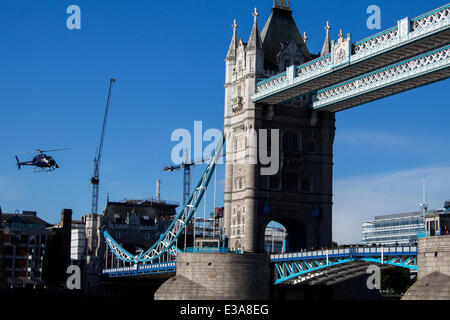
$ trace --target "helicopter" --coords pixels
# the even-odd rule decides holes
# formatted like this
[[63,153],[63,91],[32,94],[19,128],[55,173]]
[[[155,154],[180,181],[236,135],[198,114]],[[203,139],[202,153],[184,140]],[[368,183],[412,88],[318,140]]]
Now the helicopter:
[[[35,149],[39,154],[35,155],[31,161],[21,162],[20,161],[17,155],[15,156],[18,168],[20,171],[21,166],[35,166],[35,172],[40,172],[44,171],[49,172],[59,168],[58,164],[56,162],[52,157],[45,154],[44,152],[52,152],[71,149],[69,148],[62,149],[47,150]],[[34,153],[32,152],[21,152],[24,153]]]

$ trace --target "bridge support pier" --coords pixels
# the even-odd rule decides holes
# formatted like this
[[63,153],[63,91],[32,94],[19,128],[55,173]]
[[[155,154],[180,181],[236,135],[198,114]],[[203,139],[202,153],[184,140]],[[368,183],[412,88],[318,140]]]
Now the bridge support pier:
[[422,238],[418,240],[418,253],[417,257],[418,275],[418,281],[412,286],[407,291],[402,298],[402,300],[450,300],[450,236],[439,236]]
[[169,279],[159,288],[155,294],[155,300],[269,300],[270,278],[270,274],[269,255],[262,254],[210,253],[183,253],[177,256],[177,269],[176,276]]

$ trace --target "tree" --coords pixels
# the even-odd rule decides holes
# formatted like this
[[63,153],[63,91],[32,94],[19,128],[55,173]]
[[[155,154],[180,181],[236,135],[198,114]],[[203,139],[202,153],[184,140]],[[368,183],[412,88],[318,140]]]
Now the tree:
[[398,294],[404,294],[407,290],[415,281],[415,279],[411,279],[410,270],[405,268],[399,267],[393,267],[391,268],[383,269],[381,272],[381,290],[389,290],[394,292]]

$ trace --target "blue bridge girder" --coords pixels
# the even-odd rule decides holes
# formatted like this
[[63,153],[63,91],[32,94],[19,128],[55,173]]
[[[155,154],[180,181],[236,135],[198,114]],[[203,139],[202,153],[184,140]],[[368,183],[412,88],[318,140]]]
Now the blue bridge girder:
[[[278,284],[290,282],[300,282],[326,276],[330,279],[335,275],[342,279],[349,278],[353,276],[366,273],[367,267],[371,264],[377,264],[381,267],[394,266],[417,270],[417,246],[398,246],[396,247],[363,247],[296,252],[280,254],[274,254],[270,256],[270,262],[274,265],[275,273],[274,284]],[[170,276],[175,274],[176,270],[176,261],[153,263],[138,263],[127,266],[104,269],[102,273],[110,278],[148,276]]]
[[177,240],[194,215],[201,200],[207,188],[221,153],[225,139],[222,132],[222,136],[217,143],[214,152],[200,179],[181,211],[179,211],[165,231],[160,236],[159,240],[154,243],[149,249],[139,254],[133,254],[124,249],[122,245],[116,242],[106,229],[103,234],[107,246],[106,250],[108,256],[108,248],[113,255],[112,256],[116,258],[126,265],[136,265],[141,264],[146,265],[151,262],[158,264],[165,261],[172,261],[176,255],[182,252],[176,245]]
[[270,260],[274,264],[275,270],[275,284],[279,284],[289,280],[299,279],[303,280],[318,276],[325,272],[333,271],[338,266],[346,268],[358,268],[361,263],[365,264],[363,267],[367,268],[367,263],[407,268],[411,270],[417,270],[417,246],[397,246],[393,247],[362,247],[311,251],[280,254],[271,255]]
[[[316,93],[320,90],[327,91],[328,88],[360,76],[369,76],[372,72],[400,62],[405,62],[414,57],[418,57],[423,54],[430,53],[437,49],[442,48],[450,44],[450,3],[413,19],[405,18],[399,21],[397,25],[367,38],[351,44],[351,37],[348,33],[346,40],[342,38],[332,44],[332,53],[308,62],[299,66],[291,66],[284,72],[258,82],[256,86],[256,91],[252,98],[254,102],[270,104],[277,104],[307,94]],[[428,81],[422,79],[414,84],[410,82],[408,86],[401,87],[397,86],[399,92],[447,78],[450,57],[446,57],[441,71],[434,77],[429,77]],[[384,95],[379,95],[358,104],[363,103],[396,93],[394,89],[393,93],[386,91]],[[357,105],[357,104],[350,105],[337,108],[328,108],[329,111],[339,111]],[[412,74],[411,79],[421,79]],[[434,73],[430,69],[427,74]],[[316,102],[315,109],[319,108]]]

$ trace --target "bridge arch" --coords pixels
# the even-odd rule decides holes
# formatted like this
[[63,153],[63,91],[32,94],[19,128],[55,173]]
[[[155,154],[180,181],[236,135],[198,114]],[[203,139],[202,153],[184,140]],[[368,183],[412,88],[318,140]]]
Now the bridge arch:
[[136,254],[136,250],[139,248],[143,250],[144,251],[154,243],[151,242],[136,238],[120,238],[117,240],[122,247],[129,252],[133,254]]
[[316,234],[310,224],[300,216],[296,216],[285,214],[273,215],[262,220],[258,232],[258,245],[260,253],[265,251],[265,235],[267,228],[271,223],[275,222],[282,226],[286,230],[285,243],[285,252],[293,251],[297,251],[315,246],[312,239],[316,239]]

